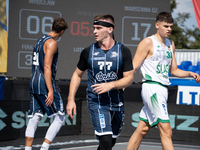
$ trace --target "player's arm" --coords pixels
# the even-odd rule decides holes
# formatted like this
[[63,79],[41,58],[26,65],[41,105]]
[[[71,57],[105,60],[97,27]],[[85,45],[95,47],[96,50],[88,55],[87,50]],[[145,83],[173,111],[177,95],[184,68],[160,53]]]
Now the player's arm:
[[138,72],[137,71],[140,67],[143,61],[148,58],[152,56],[153,54],[153,44],[151,39],[150,38],[146,38],[140,42],[138,46],[132,62],[133,63],[134,73]]
[[82,76],[84,73],[84,71],[82,71],[77,67],[73,74],[71,79],[69,91],[68,100],[67,106],[66,107],[67,113],[73,120],[73,112],[76,116],[76,108],[75,99],[75,95],[80,84]]
[[68,98],[68,102],[66,107],[67,113],[72,119],[73,117],[73,113],[76,114],[76,108],[75,99],[75,95],[80,84],[82,76],[87,68],[87,62],[89,54],[90,48],[91,47],[88,47],[84,49],[81,53],[79,61],[77,65],[77,67],[73,74],[71,79],[69,91]]
[[106,83],[95,84],[90,87],[92,87],[94,88],[93,91],[99,94],[103,94],[102,93],[110,91],[112,89],[123,89],[132,84],[133,80],[133,72],[132,57],[131,53],[129,49],[123,45],[121,47],[122,53],[123,65],[122,63],[123,78],[119,79],[119,80]]
[[100,94],[110,91],[112,89],[123,89],[132,84],[133,80],[133,70],[129,70],[131,71],[123,72],[123,78],[119,79],[119,80],[106,83],[96,84],[95,84],[91,86],[91,87],[95,88],[92,90],[98,94]]
[[133,70],[128,71],[124,72],[123,73],[123,78],[119,79],[121,80],[110,82],[111,86],[111,90],[112,88],[115,89],[122,89],[127,87],[131,85],[133,81]]
[[51,77],[52,79],[52,74],[51,67],[54,55],[57,51],[57,42],[55,40],[51,39],[50,39],[46,41],[44,45],[44,51],[45,55],[44,62],[44,74],[45,80],[48,90],[48,96],[46,100],[45,101],[47,106],[51,106],[51,105],[53,101],[53,91],[52,82]]
[[188,77],[192,77],[196,80],[197,84],[200,80],[200,78],[198,74],[196,73],[194,73],[190,71],[185,71],[178,68],[177,65],[175,55],[175,45],[173,41],[171,41],[173,50],[173,55],[171,64],[170,71],[171,75],[176,77],[183,78]]

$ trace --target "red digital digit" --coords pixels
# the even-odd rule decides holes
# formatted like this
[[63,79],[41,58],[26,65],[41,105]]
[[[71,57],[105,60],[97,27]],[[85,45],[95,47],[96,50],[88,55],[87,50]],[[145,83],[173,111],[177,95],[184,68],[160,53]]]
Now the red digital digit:
[[[79,35],[80,33],[80,26],[79,22],[74,21],[72,22],[71,23],[71,34],[75,36]],[[76,29],[75,30],[75,28],[76,28]]]
[[88,26],[86,25],[89,25],[89,22],[81,22],[81,35],[84,36],[88,36],[90,31]]
[[91,32],[90,36],[93,36],[93,32],[94,28],[92,26],[91,28]]

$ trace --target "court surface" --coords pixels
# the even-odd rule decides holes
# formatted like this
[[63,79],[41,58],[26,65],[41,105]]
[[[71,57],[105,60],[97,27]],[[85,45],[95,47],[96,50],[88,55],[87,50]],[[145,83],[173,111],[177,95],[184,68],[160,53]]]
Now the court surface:
[[[49,149],[50,150],[96,150],[98,145],[98,142],[93,135],[74,135],[72,136],[57,136],[52,143]],[[7,141],[0,141],[0,150],[23,150],[24,148],[25,138],[21,138],[19,139]],[[140,150],[162,150],[162,147],[159,139],[144,139],[143,140],[139,149]],[[173,141],[175,150],[200,150],[200,143],[195,143],[180,141]],[[129,139],[128,137],[119,137],[116,144],[113,149],[114,150],[126,150],[127,143]],[[35,140],[34,138],[33,146],[32,150],[39,150],[43,141],[43,138],[36,138]]]

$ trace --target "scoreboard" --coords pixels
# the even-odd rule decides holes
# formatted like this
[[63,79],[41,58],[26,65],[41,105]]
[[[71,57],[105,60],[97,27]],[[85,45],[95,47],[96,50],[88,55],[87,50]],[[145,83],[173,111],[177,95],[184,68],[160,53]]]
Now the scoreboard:
[[[114,30],[115,40],[121,42],[131,50],[133,56],[134,56],[137,46],[141,40],[155,33],[156,32],[155,25],[155,18],[158,13],[164,11],[170,12],[170,0],[108,0],[103,0],[99,1],[93,0],[9,0],[9,8],[8,53],[7,77],[30,78],[31,74],[32,56],[33,47],[37,39],[43,35],[49,33],[51,29],[52,23],[55,17],[63,17],[67,22],[69,27],[61,37],[57,39],[59,52],[58,65],[56,79],[64,80],[70,79],[77,65],[81,51],[95,42],[93,34],[93,23],[95,15],[104,14],[111,14],[115,19],[115,28]],[[134,77],[134,81],[137,82],[141,81],[141,75],[138,71]],[[85,73],[82,79],[87,79],[87,74]]]

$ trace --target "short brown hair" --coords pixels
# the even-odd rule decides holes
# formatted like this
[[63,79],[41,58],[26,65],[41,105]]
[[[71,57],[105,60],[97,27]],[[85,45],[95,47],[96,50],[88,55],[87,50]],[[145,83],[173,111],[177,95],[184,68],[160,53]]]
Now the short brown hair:
[[114,17],[112,15],[108,14],[104,14],[100,15],[96,16],[95,15],[94,20],[101,20],[102,18],[102,20],[106,19],[110,19],[113,23],[114,25]]
[[171,14],[167,12],[163,12],[159,13],[156,17],[156,22],[160,21],[161,22],[173,23],[174,22],[173,18]]
[[68,25],[66,21],[62,18],[55,18],[53,22],[52,29],[52,31],[55,31],[57,33],[61,32],[62,30],[66,30],[68,27]]

